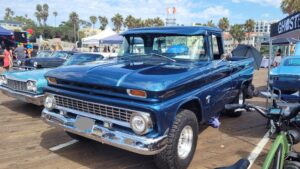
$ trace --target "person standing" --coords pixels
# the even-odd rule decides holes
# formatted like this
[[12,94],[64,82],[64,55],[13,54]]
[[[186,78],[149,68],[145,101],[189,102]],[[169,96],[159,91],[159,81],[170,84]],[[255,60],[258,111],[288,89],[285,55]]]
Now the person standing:
[[1,54],[0,57],[4,58],[3,59],[3,63],[4,61],[3,66],[3,67],[7,72],[10,68],[11,62],[10,50],[8,46],[6,46],[4,51],[2,56]]
[[23,45],[21,44],[20,43],[16,49],[15,48],[16,58],[19,59],[25,59],[26,55],[25,57],[25,50],[24,52],[25,49]]

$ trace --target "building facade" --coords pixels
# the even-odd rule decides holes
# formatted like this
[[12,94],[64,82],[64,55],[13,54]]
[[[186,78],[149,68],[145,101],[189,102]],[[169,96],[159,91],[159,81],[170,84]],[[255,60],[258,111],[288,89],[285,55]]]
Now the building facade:
[[21,31],[23,26],[23,23],[19,22],[13,21],[0,20],[0,26],[13,31],[17,30]]

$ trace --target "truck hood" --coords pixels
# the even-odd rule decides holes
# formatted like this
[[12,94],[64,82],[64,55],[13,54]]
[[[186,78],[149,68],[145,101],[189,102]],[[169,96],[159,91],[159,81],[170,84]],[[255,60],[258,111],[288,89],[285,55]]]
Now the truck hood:
[[130,60],[115,60],[117,61],[107,64],[93,65],[81,66],[63,67],[47,72],[46,75],[48,77],[53,77],[62,80],[93,85],[109,86],[114,87],[119,87],[129,89],[137,89],[149,91],[162,91],[171,88],[175,87],[180,84],[181,85],[185,84],[197,77],[199,77],[199,73],[194,73],[197,72],[205,73],[205,71],[199,71],[199,69],[208,70],[202,68],[210,64],[207,62],[196,63],[186,62],[166,62],[151,60],[138,60],[134,61]]

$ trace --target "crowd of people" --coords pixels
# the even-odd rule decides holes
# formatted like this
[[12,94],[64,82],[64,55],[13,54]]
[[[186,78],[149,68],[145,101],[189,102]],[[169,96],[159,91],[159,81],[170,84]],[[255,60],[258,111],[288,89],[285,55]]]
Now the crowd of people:
[[7,45],[3,47],[0,47],[0,66],[2,70],[0,70],[0,72],[9,70],[13,65],[13,60],[17,59],[21,59],[30,58],[31,56],[31,52],[25,48],[23,44],[19,44],[16,48],[7,46]]

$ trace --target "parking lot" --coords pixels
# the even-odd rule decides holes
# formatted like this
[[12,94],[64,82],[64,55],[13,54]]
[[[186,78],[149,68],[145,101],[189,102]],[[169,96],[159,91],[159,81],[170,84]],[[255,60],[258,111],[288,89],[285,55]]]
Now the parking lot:
[[[40,118],[40,113],[42,108],[27,104],[5,96],[0,93],[0,169],[34,169],[38,168],[49,169],[83,169],[87,168],[96,169],[105,169],[109,168],[124,169],[136,169],[140,168],[147,169],[154,169],[155,167],[150,156],[143,156],[135,154],[92,141],[82,142],[76,142],[66,135],[62,130],[51,127],[44,123]],[[267,131],[266,127],[266,120],[258,114],[253,112],[245,112],[242,117],[237,118],[221,117],[221,128],[215,129],[210,127],[204,128],[198,138],[198,143],[196,152],[190,167],[192,169],[212,168],[229,165],[243,157],[247,158],[251,153],[255,156],[256,152],[255,148]],[[265,88],[266,74],[267,70],[263,69],[255,73],[254,85],[260,89]],[[253,164],[251,168],[260,168],[265,155],[270,145],[270,140]],[[255,98],[250,101],[256,104],[265,105],[265,99],[259,98]]]

